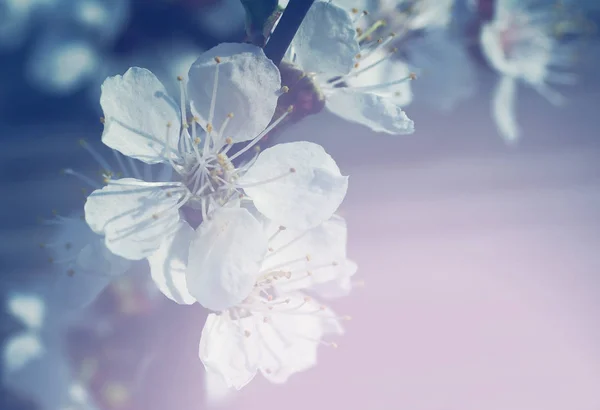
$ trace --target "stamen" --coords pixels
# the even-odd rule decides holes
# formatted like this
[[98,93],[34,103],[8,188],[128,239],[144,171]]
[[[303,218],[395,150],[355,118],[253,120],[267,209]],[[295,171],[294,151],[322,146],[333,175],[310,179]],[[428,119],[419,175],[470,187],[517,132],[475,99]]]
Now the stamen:
[[92,148],[84,139],[80,139],[79,142],[82,147],[86,150],[103,169],[108,170],[112,170],[110,166],[103,157]]
[[278,118],[278,119],[274,121],[245,147],[229,158],[232,161],[247,151],[257,143],[267,134],[289,115],[293,110],[293,106],[289,106],[285,113]]
[[101,188],[101,185],[95,181],[88,177],[84,175],[69,168],[67,168],[62,171],[65,175],[69,175],[73,176],[77,178],[91,187],[95,189]]
[[369,28],[365,31],[363,33],[362,29],[360,34],[359,32],[359,36],[356,40],[360,43],[366,39],[377,30],[382,27],[386,26],[386,22],[383,20],[378,20]]

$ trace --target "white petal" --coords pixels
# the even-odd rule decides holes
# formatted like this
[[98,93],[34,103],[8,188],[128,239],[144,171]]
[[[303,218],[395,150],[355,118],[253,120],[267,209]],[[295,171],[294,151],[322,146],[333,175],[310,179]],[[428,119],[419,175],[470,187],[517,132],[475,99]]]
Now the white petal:
[[179,133],[181,124],[179,110],[173,99],[167,95],[165,88],[155,76],[148,70],[132,66],[123,76],[119,75],[107,78],[103,83],[100,101],[105,117],[104,131],[102,137],[103,143],[127,156],[138,159],[150,164],[166,162],[169,155],[174,156],[178,149]]
[[298,293],[285,296],[291,301],[287,304],[293,311],[293,315],[275,311],[271,314],[267,323],[263,322],[257,326],[261,342],[261,352],[260,369],[262,374],[270,381],[274,383],[284,383],[293,374],[307,370],[316,365],[317,361],[317,350],[324,335],[333,333],[338,335],[343,332],[337,320],[329,309],[322,310],[314,301],[307,303],[304,295]]
[[221,406],[227,404],[233,397],[236,391],[228,387],[221,375],[210,371],[206,371],[204,379],[205,394],[207,406]]
[[327,103],[326,107],[335,114],[349,121],[364,125],[377,132],[381,132],[398,135],[405,134],[412,134],[414,131],[414,123],[398,105],[393,102],[392,98],[386,97],[372,93],[363,93],[346,88],[334,89],[327,98]]
[[[345,197],[348,180],[347,176],[342,176],[337,165],[330,155],[318,144],[303,141],[276,145],[263,151],[249,170],[238,182],[243,186],[255,185],[244,190],[251,197],[258,211],[276,223],[290,228],[307,229],[315,226],[327,219],[335,212]],[[273,180],[277,175],[282,177]]]
[[261,225],[247,210],[239,208],[223,208],[214,213],[211,219],[202,223],[196,232],[191,244],[189,253],[188,268],[186,274],[188,290],[203,307],[216,311],[225,310],[238,304],[248,297],[258,277],[262,261],[267,251],[267,240]]
[[148,257],[152,278],[162,293],[170,299],[181,304],[193,304],[196,300],[188,293],[185,274],[188,261],[188,255],[191,241],[195,232],[186,221],[180,221],[178,229],[175,234],[166,236],[160,246],[153,254]]
[[232,321],[226,313],[222,315],[209,314],[203,328],[199,348],[199,356],[207,371],[220,376],[228,387],[232,387],[239,390],[252,380],[257,373],[259,353],[256,338],[246,337],[246,331],[252,332],[255,325],[252,316]]
[[355,57],[361,50],[356,39],[356,33],[352,18],[347,11],[331,3],[318,1],[313,4],[299,28],[292,42],[296,56],[296,63],[305,71],[317,73],[325,79],[349,73],[354,64]]
[[86,221],[94,232],[105,235],[105,243],[107,248],[115,254],[131,260],[140,260],[152,254],[160,245],[165,235],[173,232],[177,227],[179,219],[179,213],[178,208],[183,192],[181,185],[173,184],[171,188],[166,188],[164,183],[154,183],[141,181],[130,178],[111,181],[106,187],[95,191],[88,197],[84,208]]
[[502,137],[509,143],[515,143],[519,137],[520,132],[516,119],[515,105],[516,101],[516,80],[508,76],[503,76],[496,87],[492,103],[492,112],[494,120]]
[[[266,57],[262,49],[250,44],[223,43],[202,54],[190,68],[188,90],[192,111],[199,119],[199,123],[206,129],[208,122],[218,131],[231,112],[234,116],[229,121],[224,132],[224,137],[231,137],[235,143],[250,140],[259,135],[271,121],[276,107],[281,84],[279,71],[272,61]],[[218,78],[216,92],[213,99],[215,78],[218,72]],[[215,111],[211,118],[211,105]],[[214,61],[217,56],[221,63]]]
[[282,277],[273,284],[279,292],[286,293],[296,290],[313,288],[317,285],[329,282],[338,282],[353,274],[349,269],[346,259],[346,252],[347,232],[345,220],[335,214],[332,218],[307,231],[300,231],[289,228],[278,232],[278,225],[271,223],[267,230],[267,235],[273,239],[268,242],[271,250],[266,258],[262,268],[263,271],[270,271],[269,267],[276,267],[278,271],[290,272],[289,277]]

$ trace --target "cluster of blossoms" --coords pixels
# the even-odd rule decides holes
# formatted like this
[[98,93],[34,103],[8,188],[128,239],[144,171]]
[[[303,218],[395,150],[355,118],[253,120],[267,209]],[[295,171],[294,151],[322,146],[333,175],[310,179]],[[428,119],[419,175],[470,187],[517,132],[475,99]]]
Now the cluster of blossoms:
[[[417,76],[398,51],[412,35],[434,43],[445,36],[453,0],[316,1],[305,16],[279,67],[256,45],[225,42],[203,53],[178,78],[179,96],[173,99],[151,70],[135,67],[103,81],[100,100],[104,115],[102,141],[115,155],[116,168],[82,140],[82,145],[103,169],[102,184],[69,168],[64,171],[92,188],[82,211],[48,221],[58,227],[53,238],[43,244],[60,273],[56,286],[70,306],[83,306],[91,302],[112,280],[145,263],[155,290],[180,305],[198,304],[209,311],[199,343],[199,356],[207,371],[207,383],[241,389],[259,373],[273,383],[283,383],[293,374],[315,366],[319,345],[338,346],[331,338],[343,333],[342,322],[349,317],[337,315],[321,301],[349,294],[357,267],[346,255],[346,221],[336,213],[346,194],[348,182],[331,156],[318,144],[303,141],[277,144],[261,151],[260,142],[287,121],[324,108],[344,119],[383,133],[399,135],[414,133],[414,123],[402,109],[412,101],[411,81]],[[524,2],[498,0],[494,19],[481,28],[482,50],[492,66],[502,75],[493,104],[497,126],[508,141],[516,140],[519,131],[514,118],[515,81],[522,80],[556,103],[562,100],[546,86],[548,82],[570,82],[573,77],[551,71],[549,67],[568,63],[548,31],[549,14],[529,14]],[[40,333],[41,325],[27,323],[30,332],[22,336],[33,350],[39,349],[29,333]],[[461,70],[461,84],[470,81],[469,70]]]
[[[260,371],[271,382],[282,383],[292,374],[314,366],[318,345],[337,346],[329,337],[344,333],[340,323],[350,317],[337,315],[320,300],[349,294],[357,267],[346,255],[346,222],[335,213],[346,195],[348,179],[320,145],[309,142],[280,143],[261,151],[259,142],[296,110],[287,100],[291,87],[283,84],[280,69],[255,45],[225,42],[205,52],[179,78],[180,98],[171,98],[164,86],[150,70],[134,67],[123,74],[107,78],[101,88],[100,102],[104,114],[102,142],[115,153],[116,168],[84,141],[82,145],[103,169],[102,184],[69,168],[64,173],[76,177],[94,190],[87,197],[83,212],[64,217],[56,216],[50,223],[58,226],[55,237],[43,245],[61,272],[57,287],[73,306],[89,304],[106,285],[146,260],[156,289],[178,304],[199,304],[212,312],[207,318],[200,341],[199,355],[208,372],[207,381],[216,380],[239,390]],[[324,91],[327,106],[335,113],[352,113],[348,118],[383,132],[399,134],[413,133],[414,125],[399,106],[396,93],[388,93],[388,85],[402,85],[413,77],[405,75],[393,84],[352,86],[361,73],[358,61],[381,52],[386,43],[363,44],[352,13],[329,2],[318,2],[309,11],[288,51],[286,64],[298,66],[302,77],[311,77]],[[331,38],[329,50],[308,45],[309,36]]]
[[[179,304],[197,303],[214,312],[207,317],[200,343],[200,357],[210,373],[221,378],[229,387],[242,388],[259,371],[272,382],[283,382],[292,374],[314,365],[319,344],[335,346],[326,335],[342,333],[341,318],[315,299],[347,295],[357,266],[346,257],[346,222],[335,213],[346,194],[348,178],[342,175],[334,160],[319,145],[308,142],[281,143],[263,151],[256,149],[260,140],[294,110],[291,106],[281,115],[274,117],[279,97],[289,90],[281,82],[279,70],[260,48],[249,44],[224,43],[202,54],[191,67],[186,80],[180,76],[181,94],[178,102],[170,97],[158,79],[148,70],[132,67],[122,76],[109,77],[102,86],[101,105],[104,112],[102,142],[115,151],[121,170],[115,171],[84,143],[106,170],[103,187],[98,187],[87,198],[84,209],[85,226],[80,218],[60,218],[57,222],[74,228],[67,230],[81,241],[68,249],[66,277],[88,279],[84,272],[104,271],[103,280],[126,272],[132,262],[147,259],[154,284],[165,295]],[[133,161],[162,167],[155,179],[149,171],[144,179]],[[65,171],[94,186],[95,182],[72,170]],[[63,239],[44,246],[62,249]],[[131,163],[129,173],[121,154]],[[86,300],[93,298],[99,286]]]

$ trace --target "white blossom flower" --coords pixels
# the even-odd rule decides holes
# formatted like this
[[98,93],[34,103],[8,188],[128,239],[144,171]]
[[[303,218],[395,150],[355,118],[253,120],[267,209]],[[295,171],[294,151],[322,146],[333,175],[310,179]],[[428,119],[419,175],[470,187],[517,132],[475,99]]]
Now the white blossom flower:
[[[288,114],[289,110],[278,119],[272,120],[278,97],[282,91],[278,69],[259,47],[247,44],[224,43],[202,54],[190,69],[187,91],[182,78],[180,107],[167,95],[163,86],[150,71],[133,67],[123,75],[106,79],[102,89],[101,103],[105,116],[105,127],[102,139],[105,144],[127,156],[152,164],[159,163],[170,164],[177,175],[175,181],[154,183],[132,178],[111,180],[106,187],[94,192],[88,197],[85,207],[86,220],[94,232],[105,235],[106,247],[116,254],[134,260],[150,256],[160,245],[163,238],[177,231],[180,219],[179,209],[186,206],[201,212],[204,221],[218,207],[238,205],[240,196],[247,195],[261,213],[279,223],[302,228],[314,226],[331,216],[344,198],[347,187],[347,177],[342,176],[334,160],[317,144],[302,142],[277,145],[262,152],[243,165],[235,166],[239,157],[251,149]],[[236,142],[246,142],[245,146],[233,154],[229,152]],[[192,117],[188,122],[186,94],[189,98]]]
[[549,87],[548,83],[569,84],[575,81],[573,74],[555,71],[556,68],[565,68],[570,65],[572,58],[554,35],[553,31],[556,15],[552,9],[539,10],[531,8],[528,1],[500,0],[496,2],[494,19],[482,27],[480,41],[485,56],[490,64],[501,76],[494,95],[492,109],[494,119],[501,134],[507,142],[514,142],[519,138],[520,132],[515,115],[516,82],[521,81],[532,87],[555,105],[562,105],[564,98]]
[[[315,365],[317,347],[321,344],[335,347],[334,343],[322,340],[327,334],[342,334],[340,319],[330,310],[302,291],[310,291],[328,297],[340,296],[351,290],[350,277],[356,272],[356,265],[346,258],[346,229],[344,220],[336,216],[309,230],[288,229],[269,221],[262,223],[245,208],[222,208],[196,230],[183,223],[174,238],[167,238],[159,251],[149,258],[152,274],[167,295],[180,303],[198,302],[205,307],[216,312],[210,314],[202,332],[199,355],[208,372],[219,375],[229,387],[240,389],[254,378],[259,371],[269,380],[275,383],[284,383],[291,374],[305,370]],[[191,243],[188,249],[181,245]]]
[[414,132],[414,125],[401,108],[410,102],[411,94],[408,83],[413,77],[404,63],[389,59],[395,51],[386,48],[393,39],[393,35],[373,41],[366,41],[368,33],[358,33],[355,27],[362,14],[353,18],[349,12],[329,2],[317,1],[312,6],[299,28],[287,53],[287,59],[315,78],[320,88],[325,95],[327,109],[344,119],[365,125],[376,131],[392,134],[409,134]]

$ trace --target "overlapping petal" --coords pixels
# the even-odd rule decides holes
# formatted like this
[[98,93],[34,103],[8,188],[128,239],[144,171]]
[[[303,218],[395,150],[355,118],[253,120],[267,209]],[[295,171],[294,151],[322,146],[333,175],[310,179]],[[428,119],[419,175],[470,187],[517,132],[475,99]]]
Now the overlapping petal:
[[150,255],[160,246],[165,234],[173,232],[177,227],[179,220],[179,205],[186,192],[180,183],[171,184],[140,181],[132,178],[124,178],[119,180],[112,181],[105,187],[95,191],[88,197],[84,208],[86,221],[92,230],[97,233],[105,236],[105,245],[112,252],[127,259],[140,260]]
[[258,211],[278,224],[297,229],[307,229],[315,226],[327,219],[335,212],[346,195],[348,178],[342,175],[336,163],[320,145],[308,142],[293,142],[273,146],[261,153],[252,167],[238,181],[253,201]]
[[148,258],[152,278],[161,292],[170,299],[181,304],[192,304],[196,302],[195,298],[189,294],[185,275],[187,267],[190,244],[195,232],[186,221],[180,221],[179,226],[175,234],[166,236],[163,240],[159,248],[151,255]]
[[311,7],[299,28],[291,44],[296,54],[296,62],[306,71],[316,73],[324,78],[329,78],[348,74],[353,67],[355,58],[360,49],[351,15],[344,9],[329,2],[316,1]]
[[208,123],[216,131],[221,129],[223,122],[228,121],[222,137],[230,137],[236,142],[251,140],[264,130],[271,120],[275,111],[281,86],[281,81],[279,71],[273,62],[266,57],[262,49],[251,44],[231,43],[222,43],[201,55],[192,65],[189,71],[188,91],[192,111],[204,129],[208,130]]
[[222,311],[235,306],[247,298],[253,288],[259,274],[261,263],[267,251],[267,239],[260,223],[246,210],[242,208],[223,208],[214,213],[210,220],[203,222],[195,233],[190,248],[186,275],[188,290],[202,306],[215,311]]
[[100,101],[104,114],[105,127],[102,137],[103,143],[127,156],[143,161],[149,164],[167,162],[169,156],[173,157],[178,150],[179,132],[181,125],[180,113],[174,100],[168,96],[165,88],[155,76],[148,70],[132,66],[123,76],[119,75],[107,78],[103,84]]

